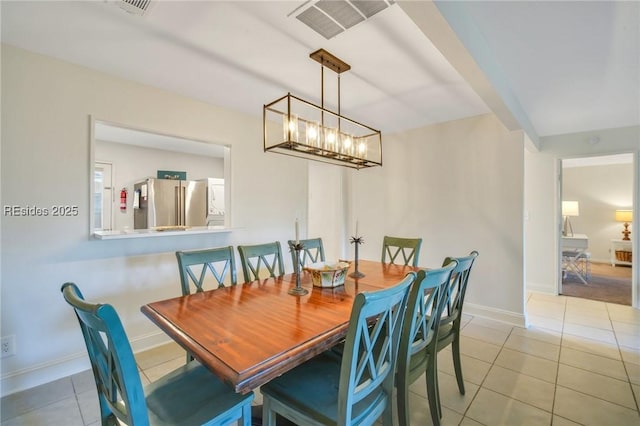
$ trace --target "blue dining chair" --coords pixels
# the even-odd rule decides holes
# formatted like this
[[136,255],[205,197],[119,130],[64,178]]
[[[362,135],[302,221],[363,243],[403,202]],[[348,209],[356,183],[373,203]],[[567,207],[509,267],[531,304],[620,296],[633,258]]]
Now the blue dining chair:
[[108,304],[94,304],[85,301],[83,295],[74,283],[64,283],[61,289],[65,300],[75,311],[83,335],[90,360],[98,393],[102,426],[117,426],[119,421],[129,426],[148,425],[221,425],[227,425],[236,421],[245,426],[251,425],[251,403],[255,394],[237,394],[199,363],[194,361],[171,372],[143,388],[133,353],[120,319],[114,308]]
[[[230,285],[237,285],[237,276],[235,264],[235,258],[232,245],[227,247],[213,248],[200,250],[182,251],[177,251],[176,255],[179,269],[182,291],[183,296],[191,293],[192,284],[196,293],[204,291],[204,286],[208,277],[214,277],[216,288],[224,287],[228,276]],[[211,274],[206,274],[208,270]]]
[[[205,284],[218,288],[224,287],[228,277],[228,284],[233,285],[237,285],[237,274],[235,264],[235,258],[232,245],[225,247],[186,251],[177,251],[176,256],[178,264],[182,291],[183,296],[190,294],[192,287],[196,293],[205,291]],[[193,355],[187,351],[186,358],[187,363],[195,359]]]
[[[305,267],[309,263],[315,263],[325,261],[325,256],[322,239],[320,238],[314,238],[312,239],[298,240],[304,246],[300,253],[299,263],[301,268]],[[289,240],[288,243],[289,249],[291,253],[292,263],[295,269],[295,252],[292,247],[296,244],[294,240]]]
[[238,249],[241,261],[245,283],[256,280],[261,278],[260,274],[263,266],[268,270],[270,278],[284,275],[284,267],[280,241],[274,241],[276,242],[254,245],[239,245]]
[[[409,265],[410,264],[415,267],[418,267],[420,250],[422,242],[422,238],[402,238],[398,237],[384,236],[381,260],[383,263],[387,263],[387,255],[389,259],[388,263],[396,263],[400,261],[405,265]],[[398,258],[401,253],[402,258]]]
[[[420,270],[410,292],[407,304],[399,348],[396,379],[398,414],[399,424],[405,426],[410,425],[409,386],[419,378],[424,375],[427,381],[437,381],[437,368],[436,349],[439,321],[446,303],[448,294],[448,287],[452,273],[458,262],[452,259],[446,266],[436,269]],[[429,406],[433,423],[437,426],[440,422],[438,407],[438,397],[433,393],[438,391],[437,383],[427,384]]]
[[331,351],[326,351],[262,386],[263,402],[263,426],[275,426],[276,413],[300,425],[371,425],[382,416],[382,425],[391,426],[393,415],[393,393],[398,344],[409,290],[416,277],[416,272],[410,272],[404,279],[392,287],[373,292],[365,292],[355,295],[342,357]]
[[[468,256],[462,257],[448,257],[444,259],[443,264],[447,264],[452,260],[456,260],[458,263],[452,273],[450,281],[447,290],[448,294],[445,306],[438,330],[437,351],[439,352],[451,344],[451,349],[456,379],[460,394],[464,395],[465,391],[460,352],[460,330],[462,318],[463,306],[472,267],[479,253],[474,250]],[[441,418],[441,407],[437,389],[433,392],[437,395],[438,410]],[[433,383],[436,387],[438,383],[437,379]]]

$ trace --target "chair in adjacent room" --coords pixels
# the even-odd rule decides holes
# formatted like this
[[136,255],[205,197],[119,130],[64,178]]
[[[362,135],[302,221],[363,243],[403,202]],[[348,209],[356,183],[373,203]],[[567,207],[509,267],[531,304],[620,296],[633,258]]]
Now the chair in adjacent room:
[[[445,348],[451,343],[453,362],[459,392],[464,395],[465,393],[460,353],[460,330],[464,300],[468,285],[470,273],[475,260],[478,256],[478,252],[474,250],[467,256],[454,258],[448,257],[443,261],[443,265],[449,264],[450,260],[456,260],[458,263],[452,273],[450,282],[448,288],[448,293],[445,308],[439,325],[437,347],[438,352]],[[440,401],[438,396],[438,412],[441,413]],[[434,383],[437,385],[437,378]],[[437,397],[437,388],[435,393]]]
[[263,278],[265,278],[260,276],[263,266],[268,270],[270,278],[284,275],[284,267],[280,241],[274,241],[276,242],[254,245],[239,245],[238,249],[240,256],[245,283]]
[[299,425],[371,425],[381,417],[383,426],[391,426],[393,414],[393,393],[398,344],[409,290],[416,277],[416,272],[411,272],[395,286],[377,291],[359,293],[355,296],[344,346],[344,356],[340,357],[331,351],[326,351],[262,386],[263,402],[263,425],[275,426],[276,413]]
[[[231,285],[236,285],[237,281],[237,275],[235,265],[235,258],[232,245],[227,247],[213,248],[200,250],[182,251],[177,251],[176,253],[179,269],[183,295],[187,295],[191,293],[191,286],[195,292],[201,292],[205,290],[205,283],[212,278],[211,283],[216,288],[225,287],[225,282]],[[208,270],[211,274],[206,274]]]
[[87,348],[97,388],[102,425],[117,425],[121,422],[130,425],[227,425],[235,420],[245,426],[251,425],[251,403],[254,397],[253,393],[243,395],[236,393],[199,363],[194,361],[182,366],[150,384],[143,387],[131,347],[124,329],[116,310],[110,304],[95,304],[87,302],[76,285],[72,283],[65,283],[61,290],[66,301],[75,311]]
[[591,278],[591,253],[585,250],[562,250],[562,281],[564,281],[571,273],[585,285],[588,286],[588,282]]
[[384,236],[383,240],[382,255],[382,262],[387,264],[387,255],[389,258],[389,263],[396,263],[396,260],[401,253],[403,257],[397,261],[403,260],[402,261],[404,265],[411,265],[417,268],[419,260],[419,255],[422,242],[422,238],[404,238]]
[[[299,263],[301,268],[305,267],[307,264],[321,262],[325,261],[325,257],[323,245],[321,238],[313,238],[315,239],[298,240],[304,246],[300,253]],[[289,240],[288,243],[289,249],[291,253],[292,265],[295,265],[295,251],[293,250],[294,240]]]
[[433,425],[440,425],[440,420],[437,402],[439,397],[433,392],[438,392],[437,379],[437,352],[436,348],[439,320],[447,301],[448,287],[452,273],[458,262],[452,259],[447,265],[439,269],[423,270],[419,271],[415,282],[412,286],[408,299],[403,326],[398,355],[396,379],[398,414],[399,424],[405,426],[410,424],[409,391],[409,386],[424,374],[427,382],[428,398]]

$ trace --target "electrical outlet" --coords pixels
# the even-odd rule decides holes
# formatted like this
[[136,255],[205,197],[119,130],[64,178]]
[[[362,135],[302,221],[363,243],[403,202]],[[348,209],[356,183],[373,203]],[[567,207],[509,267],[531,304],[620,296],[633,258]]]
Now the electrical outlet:
[[9,335],[11,336],[2,337],[0,341],[0,349],[1,357],[3,358],[15,355],[15,335]]

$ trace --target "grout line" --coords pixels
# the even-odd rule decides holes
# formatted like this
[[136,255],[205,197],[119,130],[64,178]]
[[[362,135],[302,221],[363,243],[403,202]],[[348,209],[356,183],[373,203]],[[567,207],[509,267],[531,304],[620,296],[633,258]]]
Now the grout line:
[[638,402],[640,395],[636,395],[634,389],[632,381],[631,383],[631,378],[620,347],[620,343],[618,339],[618,334],[613,327],[613,320],[611,319],[611,315],[609,310],[609,306],[605,303],[605,307],[607,311],[607,314],[611,323],[612,328],[616,342],[616,344],[620,358],[621,363],[627,377],[627,382],[630,388],[631,394],[635,403],[636,407],[636,411],[640,414],[640,407]]

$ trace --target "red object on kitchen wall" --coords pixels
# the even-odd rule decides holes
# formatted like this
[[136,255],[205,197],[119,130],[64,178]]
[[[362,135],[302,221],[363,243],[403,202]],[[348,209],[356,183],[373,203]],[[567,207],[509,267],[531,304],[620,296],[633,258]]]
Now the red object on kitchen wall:
[[120,193],[120,210],[124,212],[125,210],[126,212],[127,205],[126,207],[127,197],[127,189],[123,187]]

